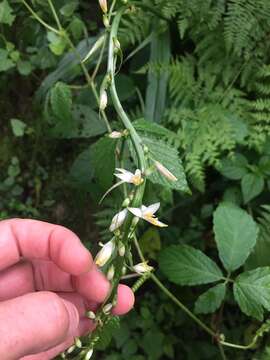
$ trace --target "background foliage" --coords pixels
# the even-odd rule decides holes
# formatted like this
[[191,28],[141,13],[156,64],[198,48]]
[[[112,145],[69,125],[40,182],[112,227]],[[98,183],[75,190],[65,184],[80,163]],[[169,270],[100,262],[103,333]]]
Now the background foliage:
[[[140,227],[141,245],[167,286],[217,332],[221,332],[233,342],[248,344],[270,309],[270,210],[269,206],[270,166],[270,65],[269,58],[270,4],[268,0],[142,0],[138,2],[130,1],[131,6],[120,25],[120,41],[124,55],[124,61],[116,80],[120,98],[153,157],[162,162],[180,178],[174,189],[162,177],[152,174],[147,187],[146,202],[162,201],[162,218],[171,226],[160,232],[146,225]],[[32,217],[65,225],[77,232],[88,247],[95,251],[100,240],[104,238],[112,216],[121,204],[119,194],[116,190],[104,202],[102,206],[98,205],[101,195],[113,184],[113,171],[118,160],[114,153],[116,142],[105,136],[106,127],[100,118],[95,95],[87,84],[79,62],[105,30],[97,1],[76,0],[67,2],[59,0],[55,4],[62,23],[75,47],[75,52],[67,40],[37,23],[20,0],[2,0],[0,4],[1,139],[0,146],[0,218]],[[217,345],[150,282],[137,293],[137,305],[129,315],[121,320],[121,326],[113,331],[113,340],[100,343],[97,358],[106,360],[209,359],[222,358]],[[270,358],[270,339],[267,335],[250,350],[225,349],[228,358],[265,360]],[[48,25],[54,22],[46,0],[33,0],[31,4]],[[105,54],[101,55],[101,67],[94,80],[98,90],[105,72]],[[94,72],[99,57],[98,51],[85,64],[90,75]],[[111,127],[119,129],[115,112],[110,106],[108,116]],[[192,195],[180,191],[188,189],[182,174],[184,167]],[[127,153],[124,148],[125,162],[132,162]]]

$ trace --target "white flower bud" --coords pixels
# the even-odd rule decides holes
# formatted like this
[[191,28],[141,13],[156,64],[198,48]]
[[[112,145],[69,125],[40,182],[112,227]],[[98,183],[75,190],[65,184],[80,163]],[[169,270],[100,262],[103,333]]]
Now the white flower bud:
[[157,161],[154,162],[155,166],[160,173],[169,180],[174,182],[178,180],[168,169],[159,162]]
[[104,266],[111,257],[114,251],[115,247],[115,245],[114,240],[111,240],[103,246],[96,256],[95,261],[96,265],[100,267]]
[[147,262],[143,262],[138,264],[134,266],[133,267],[134,271],[137,273],[141,274],[149,272],[153,270],[154,268],[148,265]]
[[114,43],[114,49],[116,53],[120,51],[121,51],[121,46],[119,40],[116,38],[115,37],[113,41]]
[[104,315],[105,313],[106,315],[109,314],[113,306],[111,303],[107,303],[103,308]]
[[113,279],[115,272],[114,266],[112,265],[111,265],[107,273],[107,279],[110,281]]
[[121,226],[124,222],[128,212],[127,209],[123,209],[123,210],[119,212],[113,217],[109,230],[112,232],[113,232]]
[[129,206],[131,201],[129,200],[131,199],[127,198],[123,201],[122,206],[123,207],[128,207]]
[[116,131],[112,131],[108,136],[109,138],[114,139],[118,139],[122,137],[124,135],[120,132]]
[[82,347],[82,343],[79,337],[75,337],[75,344],[77,348],[81,348]]
[[107,13],[108,10],[107,5],[107,0],[99,0],[99,4],[103,12],[103,13]]
[[75,350],[76,346],[77,345],[74,345],[70,346],[67,350],[67,354],[69,354],[73,352]]
[[119,256],[123,257],[125,254],[125,245],[123,243],[119,243],[118,251],[119,255]]
[[110,25],[108,17],[105,13],[103,16],[103,23],[106,29],[109,28]]
[[100,95],[100,103],[99,105],[100,111],[106,110],[104,109],[107,107],[108,99],[107,92],[104,90],[103,90]]
[[86,354],[84,358],[84,360],[90,360],[91,356],[92,358],[93,353],[93,349],[90,349]]
[[94,320],[96,317],[95,313],[92,311],[87,311],[86,313],[86,317],[87,317],[92,320]]

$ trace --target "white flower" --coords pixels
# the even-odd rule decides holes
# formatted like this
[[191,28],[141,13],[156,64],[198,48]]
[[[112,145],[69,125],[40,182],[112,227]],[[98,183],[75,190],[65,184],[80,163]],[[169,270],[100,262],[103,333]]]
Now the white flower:
[[100,103],[99,105],[100,111],[106,110],[105,109],[107,105],[108,101],[108,99],[107,93],[104,89],[102,92],[101,90],[100,99]]
[[155,217],[154,213],[159,209],[160,205],[160,203],[156,203],[147,207],[143,205],[139,208],[130,208],[129,206],[128,210],[134,215],[139,218],[141,218],[156,226],[161,227],[165,227],[169,226],[159,221],[158,218]]
[[109,230],[112,232],[113,232],[121,226],[124,222],[127,215],[127,209],[123,209],[114,216],[111,223]]
[[138,264],[134,266],[133,267],[133,268],[135,272],[140,274],[152,271],[154,268],[148,265],[147,262],[143,262]]
[[116,168],[116,170],[120,173],[116,174],[118,173],[113,174],[124,182],[129,183],[131,183],[137,186],[141,184],[143,181],[141,170],[137,169],[134,174],[131,172],[121,168]]
[[154,162],[154,163],[158,171],[165,177],[169,180],[174,182],[178,180],[166,167],[159,162],[157,161]]
[[117,131],[112,131],[108,136],[109,138],[114,139],[118,139],[122,137],[123,135],[121,132]]
[[107,0],[99,0],[99,4],[101,8],[104,13],[107,13],[107,9],[108,11],[107,6]]
[[115,248],[115,244],[113,239],[112,239],[103,246],[96,256],[95,261],[96,265],[97,265],[100,267],[104,266],[111,257],[113,253]]

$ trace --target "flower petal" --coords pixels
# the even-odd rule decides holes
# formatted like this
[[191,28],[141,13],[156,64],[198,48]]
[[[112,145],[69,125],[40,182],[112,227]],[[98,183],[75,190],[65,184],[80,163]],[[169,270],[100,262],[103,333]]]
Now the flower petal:
[[159,208],[160,207],[160,203],[158,202],[159,203],[155,203],[149,206],[144,210],[143,211],[143,215],[146,214],[154,214]]
[[144,217],[143,216],[142,211],[140,208],[134,208],[128,207],[128,210],[134,215],[140,218]]

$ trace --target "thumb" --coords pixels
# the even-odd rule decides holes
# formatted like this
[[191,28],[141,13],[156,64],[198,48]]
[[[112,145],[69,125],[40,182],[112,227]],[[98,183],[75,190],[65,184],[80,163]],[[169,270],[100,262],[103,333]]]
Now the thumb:
[[11,360],[15,360],[25,355],[34,354],[48,349],[59,344],[69,336],[75,333],[79,323],[79,316],[76,307],[71,303],[60,298],[53,292],[41,292],[31,293],[0,303],[0,359]]

